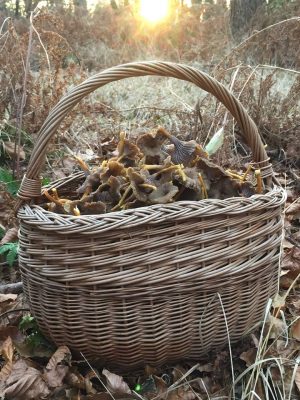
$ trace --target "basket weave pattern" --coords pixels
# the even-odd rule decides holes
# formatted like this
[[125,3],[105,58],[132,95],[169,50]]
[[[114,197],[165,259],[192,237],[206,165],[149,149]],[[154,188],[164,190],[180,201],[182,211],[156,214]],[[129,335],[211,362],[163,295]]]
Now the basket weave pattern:
[[[237,340],[262,319],[267,300],[276,292],[282,232],[281,208],[285,200],[285,194],[281,188],[274,187],[266,195],[220,200],[209,199],[198,202],[180,202],[164,205],[158,205],[100,215],[75,217],[48,212],[38,206],[26,204],[19,209],[20,226],[20,264],[26,296],[42,331],[57,344],[65,344],[91,358],[99,357],[105,363],[134,367],[146,363],[159,364],[184,358],[196,358],[226,343],[230,334],[230,341]],[[141,63],[128,66],[131,76],[137,75],[137,68],[152,69],[166,67],[165,75],[172,75],[169,69],[175,69],[181,80],[183,71],[187,80],[203,77],[214,87],[211,91],[224,92],[234,106],[242,127],[246,128],[245,138],[252,147],[254,160],[270,171],[260,139],[253,122],[239,103],[224,87],[206,75],[189,67],[166,63]],[[47,143],[69,108],[65,104],[75,104],[82,96],[84,83],[60,101],[43,126],[20,193],[21,201],[38,195],[38,188],[28,184],[32,180],[37,183]],[[80,183],[82,175],[78,174],[52,185],[63,191]],[[120,79],[116,71],[126,71],[126,65],[100,73],[89,81],[100,80],[110,72],[112,80]]]

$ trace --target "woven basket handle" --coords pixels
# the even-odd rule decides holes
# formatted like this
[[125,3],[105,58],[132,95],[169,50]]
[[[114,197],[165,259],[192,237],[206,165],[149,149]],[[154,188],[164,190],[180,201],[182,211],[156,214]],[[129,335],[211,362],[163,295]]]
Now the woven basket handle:
[[44,165],[47,148],[48,143],[55,133],[63,119],[72,108],[84,97],[98,88],[103,86],[108,83],[120,80],[125,78],[152,75],[171,77],[191,82],[208,92],[214,95],[229,111],[235,119],[241,129],[241,133],[245,141],[252,150],[253,157],[253,161],[259,165],[264,171],[264,178],[273,174],[271,165],[268,162],[268,158],[264,147],[256,126],[254,122],[239,101],[228,90],[225,86],[206,74],[192,67],[180,64],[165,62],[136,62],[122,65],[107,69],[91,77],[74,88],[57,103],[55,107],[51,110],[40,130],[38,138],[30,159],[26,175],[24,177],[18,195],[20,200],[18,208],[23,202],[41,196],[41,190],[40,173]]

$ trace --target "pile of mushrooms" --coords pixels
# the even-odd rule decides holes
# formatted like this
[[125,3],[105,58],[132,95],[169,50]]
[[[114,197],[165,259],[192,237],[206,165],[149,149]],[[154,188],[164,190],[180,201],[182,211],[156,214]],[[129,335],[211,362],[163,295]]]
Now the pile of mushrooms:
[[197,201],[208,198],[221,199],[240,196],[248,197],[262,190],[259,184],[255,187],[246,179],[247,173],[241,175],[236,172],[225,170],[208,159],[208,155],[200,145],[194,141],[182,141],[172,135],[160,126],[156,131],[143,134],[133,144],[122,131],[113,157],[107,155],[100,166],[92,169],[82,160],[77,158],[78,163],[85,174],[86,178],[78,188],[75,196],[69,199],[59,197],[58,189],[44,190],[44,207],[49,210],[61,214],[80,215],[99,214],[156,204],[164,204],[184,200]]

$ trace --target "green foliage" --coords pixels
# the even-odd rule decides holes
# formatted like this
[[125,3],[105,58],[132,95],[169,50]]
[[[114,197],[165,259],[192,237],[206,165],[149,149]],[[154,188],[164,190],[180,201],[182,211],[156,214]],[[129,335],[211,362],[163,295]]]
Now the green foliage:
[[48,185],[51,181],[48,177],[44,177],[42,180],[42,186],[44,186]]
[[21,321],[20,320],[19,327],[20,331],[26,335],[26,345],[28,346],[28,350],[33,352],[43,348],[46,352],[48,348],[52,350],[52,345],[47,341],[40,331],[36,320],[32,315],[28,315],[23,317]]
[[38,326],[34,317],[30,315],[25,315],[27,316],[23,316],[22,319],[19,324],[19,329],[24,333],[28,332],[30,330],[36,331],[38,330]]
[[274,10],[279,9],[284,6],[287,2],[287,0],[269,0],[268,5],[268,7],[270,10]]
[[[4,183],[6,187],[7,190],[11,195],[16,196],[17,193],[20,187],[21,182],[20,180],[16,180],[13,178],[13,174],[7,169],[3,168],[0,168],[0,183]],[[42,179],[42,186],[44,186],[50,183],[50,179],[46,177]],[[1,236],[1,231],[0,234]]]
[[0,182],[5,184],[6,186],[7,191],[12,195],[15,196],[17,193],[19,189],[20,185],[20,181],[14,179],[12,173],[8,171],[8,170],[4,168],[0,168]]
[[1,246],[0,249],[0,255],[3,254],[5,254],[6,258],[6,260],[9,266],[12,267],[16,260],[18,256],[18,248],[19,250],[18,242],[13,242],[15,243],[7,243]]

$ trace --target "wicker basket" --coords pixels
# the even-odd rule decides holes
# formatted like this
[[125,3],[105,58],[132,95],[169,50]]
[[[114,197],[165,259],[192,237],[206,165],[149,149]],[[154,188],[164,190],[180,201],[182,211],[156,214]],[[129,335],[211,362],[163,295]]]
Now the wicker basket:
[[[90,358],[98,358],[105,364],[114,364],[128,368],[148,363],[157,364],[187,358],[194,359],[226,344],[229,336],[232,343],[237,340],[261,320],[268,299],[276,293],[282,233],[281,207],[286,199],[284,191],[272,183],[272,169],[254,123],[238,100],[221,84],[206,74],[188,66],[164,62],[143,62],[123,65],[108,69],[92,77],[73,89],[52,110],[42,127],[19,193],[20,243],[20,265],[27,299],[43,333],[57,344],[64,344]],[[125,78],[145,75],[155,75],[173,77],[191,82],[211,93],[227,107],[241,128],[243,137],[252,150],[254,163],[260,167],[270,186],[269,193],[248,198],[233,198],[222,200],[183,201],[165,205],[158,205],[100,215],[76,217],[49,212],[34,204],[33,199],[41,195],[40,173],[43,166],[48,143],[68,111],[86,95],[107,83]],[[78,185],[82,178],[81,173],[59,181],[54,185],[62,191]]]

